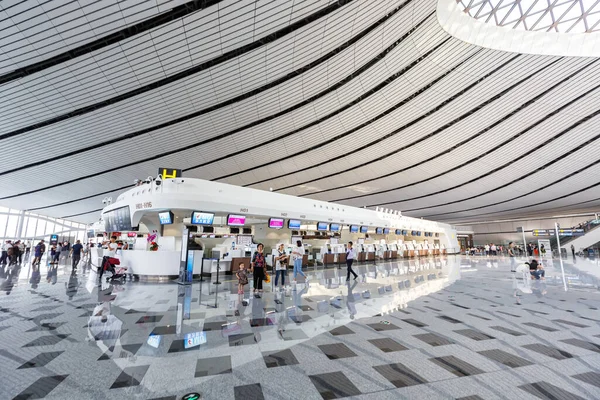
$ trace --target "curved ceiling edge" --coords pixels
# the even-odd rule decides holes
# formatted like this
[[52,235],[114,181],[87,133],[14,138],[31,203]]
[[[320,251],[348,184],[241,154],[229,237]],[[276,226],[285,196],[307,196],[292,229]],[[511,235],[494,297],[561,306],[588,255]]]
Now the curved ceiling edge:
[[464,42],[478,46],[491,49],[516,53],[553,56],[594,57],[600,56],[600,35],[593,33],[563,33],[535,31],[522,31],[487,23],[477,20],[461,10],[460,5],[454,0],[438,0],[436,13],[438,22],[447,33]]

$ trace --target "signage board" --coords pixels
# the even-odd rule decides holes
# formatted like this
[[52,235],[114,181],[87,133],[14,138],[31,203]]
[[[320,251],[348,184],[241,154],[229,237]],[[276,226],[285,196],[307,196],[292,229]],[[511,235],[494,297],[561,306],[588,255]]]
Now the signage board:
[[242,215],[239,215],[229,214],[227,218],[227,225],[230,226],[245,226],[246,216]]
[[56,234],[52,234],[50,237],[50,245],[56,245],[58,242],[58,235]]
[[212,225],[214,221],[214,213],[210,213],[198,211],[194,211],[192,214],[191,219],[191,224],[196,225]]
[[162,179],[166,179],[181,178],[182,176],[182,170],[180,169],[164,168],[160,168],[159,166],[158,170],[158,174],[162,176]]

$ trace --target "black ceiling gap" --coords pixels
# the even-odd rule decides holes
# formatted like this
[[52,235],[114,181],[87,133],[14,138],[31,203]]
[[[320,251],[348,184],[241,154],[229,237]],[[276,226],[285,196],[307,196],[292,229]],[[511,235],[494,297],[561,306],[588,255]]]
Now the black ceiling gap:
[[227,52],[215,58],[152,83],[91,105],[83,107],[47,120],[0,135],[0,141],[12,137],[77,116],[83,115],[103,108],[172,83],[237,57],[275,41],[315,21],[332,13],[353,0],[338,0],[330,5],[308,16],[303,19],[244,46]]
[[0,76],[0,85],[44,70],[51,67],[103,48],[145,32],[195,12],[209,7],[223,1],[221,0],[194,0],[173,8],[169,11],[127,27],[123,29],[47,59],[42,61],[31,64]]

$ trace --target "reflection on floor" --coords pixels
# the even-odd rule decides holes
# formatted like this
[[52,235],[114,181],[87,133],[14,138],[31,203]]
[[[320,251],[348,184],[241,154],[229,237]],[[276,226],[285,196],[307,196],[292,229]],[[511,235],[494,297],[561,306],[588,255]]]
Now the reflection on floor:
[[[107,399],[178,399],[187,393],[200,392],[204,399],[329,399],[353,396],[363,399],[499,399],[600,399],[600,325],[598,281],[594,275],[580,273],[570,260],[561,267],[557,260],[546,260],[546,281],[533,281],[525,291],[519,276],[511,273],[508,259],[451,256],[421,260],[392,262],[358,267],[360,279],[346,283],[345,269],[309,270],[310,281],[276,292],[269,283],[262,298],[239,296],[233,280],[216,285],[208,280],[190,285],[129,283],[97,286],[96,273],[84,270],[72,275],[69,268],[60,267],[57,271],[32,271],[27,267],[13,271],[2,270],[0,289],[0,398],[32,399],[37,398],[68,399],[81,397]],[[48,275],[46,280],[37,279],[41,273]]]

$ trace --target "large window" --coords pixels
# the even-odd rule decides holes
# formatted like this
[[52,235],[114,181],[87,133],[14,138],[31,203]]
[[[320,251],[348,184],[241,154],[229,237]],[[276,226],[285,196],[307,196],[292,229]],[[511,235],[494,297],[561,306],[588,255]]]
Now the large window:
[[60,239],[85,240],[86,225],[57,218],[53,218],[8,208],[0,207],[0,241],[19,239],[25,240],[44,239],[48,239],[51,234],[59,234]]

